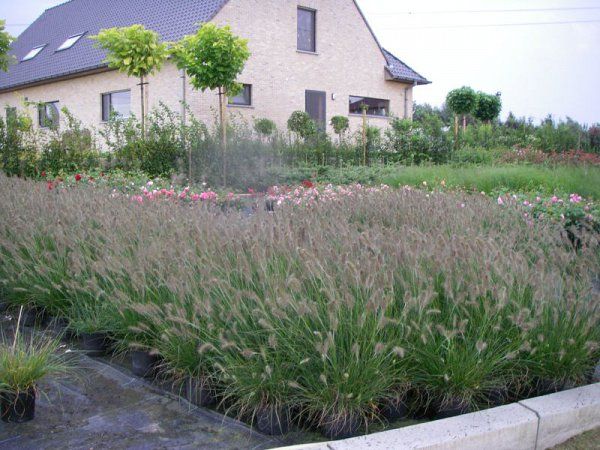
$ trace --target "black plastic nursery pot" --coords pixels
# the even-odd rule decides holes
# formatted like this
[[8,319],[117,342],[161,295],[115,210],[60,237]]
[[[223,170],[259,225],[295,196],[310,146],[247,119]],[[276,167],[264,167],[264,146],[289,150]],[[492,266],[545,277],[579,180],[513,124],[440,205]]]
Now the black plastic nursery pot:
[[63,340],[67,340],[66,341],[74,339],[76,337],[76,333],[70,328],[69,320],[63,317],[58,317],[60,318],[56,318],[54,322],[56,330],[59,332]]
[[411,412],[410,415],[413,419],[420,420],[431,420],[437,415],[437,409],[435,404],[426,393],[421,392],[416,389],[414,389],[408,392],[408,400]]
[[26,391],[17,393],[4,393],[0,394],[0,412],[2,421],[8,423],[23,423],[33,420],[35,415],[35,407],[36,393],[33,387]]
[[322,433],[327,439],[337,440],[350,438],[358,435],[362,422],[360,414],[348,414],[346,415],[341,415],[331,416],[327,418],[322,425]]
[[451,399],[440,406],[434,419],[443,419],[457,416],[465,414],[471,412],[471,408],[469,402],[462,399]]
[[266,200],[265,203],[265,208],[267,212],[274,212],[276,203],[275,200]]
[[564,381],[542,378],[536,381],[533,389],[532,396],[542,396],[555,393],[563,390],[565,385]]
[[501,406],[510,402],[511,395],[509,389],[506,387],[501,387],[492,389],[487,393],[486,397],[488,404],[492,407],[496,407]]
[[409,408],[406,402],[404,397],[399,397],[397,398],[386,399],[382,404],[380,408],[380,413],[387,421],[391,422],[402,419],[407,417],[409,413]]
[[24,310],[21,319],[21,325],[24,327],[29,327],[40,326],[44,324],[47,320],[47,316],[45,312],[42,308],[36,307],[31,307]]
[[184,389],[184,395],[187,400],[194,405],[201,407],[205,407],[210,406],[216,403],[216,393],[213,387],[209,381],[203,378],[189,377],[185,380]]
[[286,434],[289,430],[291,420],[291,416],[289,408],[270,406],[261,407],[256,413],[255,418],[255,428],[261,433],[268,435],[281,435]]
[[80,334],[82,350],[86,352],[88,356],[101,356],[107,353],[109,341],[106,333],[97,332],[95,333],[84,333]]
[[160,360],[159,356],[148,351],[144,350],[135,350],[131,352],[132,370],[133,374],[140,377],[151,378],[156,375],[157,367]]

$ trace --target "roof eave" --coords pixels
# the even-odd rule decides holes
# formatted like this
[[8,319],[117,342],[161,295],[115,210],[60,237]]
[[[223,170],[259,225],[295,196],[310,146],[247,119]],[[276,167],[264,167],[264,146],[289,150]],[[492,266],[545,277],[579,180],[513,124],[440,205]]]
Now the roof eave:
[[432,82],[422,77],[420,78],[416,78],[404,77],[394,76],[388,67],[386,67],[386,80],[389,81],[402,83],[406,84],[417,85],[423,85],[432,84]]
[[2,87],[0,87],[0,94],[4,93],[13,92],[22,89],[34,87],[57,82],[81,77],[114,70],[109,68],[107,64],[103,63],[103,64],[81,70],[66,72],[57,76],[52,76],[34,79],[26,82],[13,84]]

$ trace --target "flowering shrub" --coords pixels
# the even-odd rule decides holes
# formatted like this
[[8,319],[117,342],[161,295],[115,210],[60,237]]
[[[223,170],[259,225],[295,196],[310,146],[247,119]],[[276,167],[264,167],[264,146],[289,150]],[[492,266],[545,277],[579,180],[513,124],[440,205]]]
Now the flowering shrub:
[[524,163],[539,164],[550,163],[576,165],[584,164],[593,165],[600,165],[600,155],[592,153],[587,153],[581,150],[573,150],[562,152],[545,152],[541,150],[530,147],[516,147],[510,151],[503,153],[499,160],[505,163]]
[[317,202],[329,202],[345,198],[349,198],[359,200],[365,195],[370,194],[376,194],[388,191],[390,189],[387,185],[382,185],[378,187],[367,187],[360,184],[356,184],[347,186],[335,186],[330,184],[322,187],[318,187],[311,183],[310,185],[304,184],[298,187],[275,186],[270,188],[267,193],[266,199],[273,202],[278,206],[292,205],[299,206],[309,206],[313,205]]
[[544,197],[540,195],[516,194],[509,194],[500,192],[497,201],[500,206],[506,206],[510,205],[515,206],[523,210],[523,215],[527,220],[536,219],[544,220],[548,218],[561,223],[567,229],[575,228],[580,229],[585,228],[585,229],[600,232],[600,204],[584,199],[579,195],[575,193],[561,197],[556,195],[549,197]]
[[500,158],[500,162],[507,163],[524,163],[541,164],[547,162],[549,158],[548,154],[539,149],[535,149],[531,147],[516,147],[510,151],[503,154]]
[[551,160],[556,163],[569,164],[577,165],[578,164],[583,164],[596,165],[600,166],[600,154],[591,153],[587,153],[583,151],[579,150],[572,150],[567,152],[561,153],[552,153],[550,156]]

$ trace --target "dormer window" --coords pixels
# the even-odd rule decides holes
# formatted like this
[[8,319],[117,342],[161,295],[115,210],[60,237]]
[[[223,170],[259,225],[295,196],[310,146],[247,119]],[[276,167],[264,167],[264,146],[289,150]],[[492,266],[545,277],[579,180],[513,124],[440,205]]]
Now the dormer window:
[[79,33],[81,34],[74,35],[66,39],[63,43],[56,51],[59,51],[66,50],[74,46],[85,33]]
[[36,57],[46,46],[47,45],[43,45],[34,48],[28,53],[23,58],[21,61],[27,61],[32,59]]

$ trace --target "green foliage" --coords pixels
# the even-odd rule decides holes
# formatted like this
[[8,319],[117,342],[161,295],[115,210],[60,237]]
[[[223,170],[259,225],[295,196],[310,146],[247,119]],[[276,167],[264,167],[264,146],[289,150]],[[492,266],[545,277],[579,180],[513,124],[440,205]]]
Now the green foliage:
[[0,19],[0,70],[6,72],[13,59],[9,54],[10,46],[14,39],[10,34],[5,31],[5,21]]
[[33,130],[31,118],[27,115],[16,110],[14,114],[9,114],[5,123],[0,117],[0,168],[7,174],[11,176],[32,176],[36,175],[39,156],[36,145],[36,141]]
[[461,88],[453,90],[449,92],[446,99],[446,103],[451,110],[458,115],[466,115],[473,112],[477,104],[477,93],[471,88],[466,86]]
[[44,337],[37,337],[33,334],[28,338],[23,337],[19,329],[11,340],[4,335],[0,344],[0,393],[17,394],[36,387],[38,382],[49,375],[56,376],[65,375],[73,370],[74,366],[66,357],[65,353],[60,351],[61,344],[60,340]]
[[434,107],[428,104],[415,104],[413,110],[413,120],[417,122],[422,122],[427,120],[433,117],[439,120],[443,125],[441,126],[447,126],[451,125],[452,121],[452,111],[448,108],[446,102],[440,107]]
[[184,147],[183,140],[185,136],[182,132],[179,116],[171,111],[163,105],[149,113],[147,131],[144,136],[141,130],[141,125],[134,116],[124,121],[118,118],[111,118],[101,133],[112,152],[110,156],[110,165],[127,171],[132,170],[140,170],[152,177],[174,174],[178,167],[178,163],[184,155],[183,151]]
[[389,176],[384,177],[378,181],[394,186],[422,186],[424,181],[430,186],[439,186],[443,180],[448,188],[462,188],[470,191],[491,193],[501,189],[505,189],[510,192],[537,192],[549,194],[560,193],[576,193],[594,199],[600,199],[600,168],[594,167],[585,167],[513,165],[479,166],[456,167],[449,165],[426,167],[396,167]]
[[391,126],[385,131],[385,149],[398,155],[400,161],[410,164],[420,164],[426,162],[430,162],[441,163],[446,161],[451,148],[451,143],[441,129],[442,123],[437,117],[431,115],[423,118],[421,123],[405,119],[395,119],[391,122]]
[[331,118],[331,123],[335,133],[339,135],[341,135],[346,132],[349,128],[349,121],[348,117],[344,116],[335,116]]
[[239,38],[232,33],[230,27],[226,26],[221,28],[212,23],[206,23],[201,26],[195,35],[186,36],[174,47],[172,54],[179,68],[184,69],[189,76],[192,86],[196,89],[204,91],[208,89],[212,90],[222,88],[230,97],[240,91],[240,85],[236,81],[250,55],[246,39]]
[[254,128],[257,133],[261,136],[269,137],[273,135],[277,130],[276,124],[272,120],[264,118],[260,118],[255,120],[254,124]]
[[96,46],[107,51],[106,63],[112,68],[133,77],[141,78],[152,74],[161,69],[168,55],[168,49],[167,44],[161,43],[159,35],[155,32],[147,29],[141,25],[133,25],[128,27],[104,29],[90,38],[96,41]]
[[288,128],[291,132],[296,133],[300,137],[305,140],[317,133],[317,126],[315,122],[307,112],[301,111],[294,111],[288,120],[287,124]]
[[94,140],[90,131],[82,126],[81,122],[74,117],[66,108],[62,108],[62,112],[65,118],[66,127],[52,130],[48,140],[43,146],[39,163],[43,170],[54,173],[65,172],[70,173],[80,171],[86,171],[99,166],[100,152],[96,149]]
[[477,93],[477,102],[473,114],[477,119],[486,122],[490,122],[498,118],[502,109],[502,103],[501,98],[497,95],[492,95],[481,92]]

